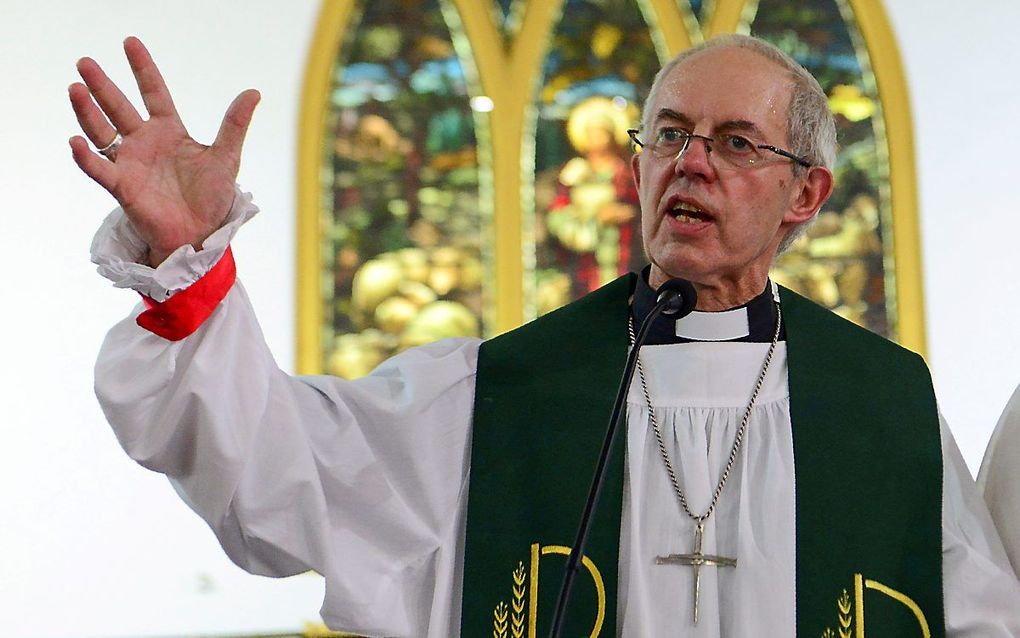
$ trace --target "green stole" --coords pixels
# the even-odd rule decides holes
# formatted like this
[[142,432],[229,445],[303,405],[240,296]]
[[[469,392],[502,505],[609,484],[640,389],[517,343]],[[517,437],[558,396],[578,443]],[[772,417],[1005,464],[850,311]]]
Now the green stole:
[[[942,462],[938,416],[928,369],[919,356],[846,321],[786,289],[779,290],[786,329],[795,468],[796,518],[796,624],[798,637],[870,638],[944,635],[941,552]],[[474,410],[462,608],[462,637],[545,638],[599,450],[628,349],[627,323],[634,276],[622,278],[568,306],[481,345]],[[625,435],[619,433],[562,636],[613,636],[615,632]]]

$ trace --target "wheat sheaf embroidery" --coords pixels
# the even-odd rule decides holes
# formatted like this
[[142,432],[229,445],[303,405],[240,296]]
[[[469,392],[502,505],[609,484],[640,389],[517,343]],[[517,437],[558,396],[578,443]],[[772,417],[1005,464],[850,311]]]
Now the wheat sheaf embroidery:
[[514,584],[513,589],[513,593],[511,623],[511,631],[513,638],[522,638],[524,635],[524,617],[526,584],[525,583],[525,570],[523,562],[519,562],[518,567],[514,570],[513,575]]
[[500,601],[494,609],[493,634],[493,638],[507,638],[508,634],[507,635],[508,623],[507,625],[508,609],[506,604],[504,601]]
[[843,589],[841,594],[837,600],[838,612],[838,633],[827,627],[821,634],[821,638],[851,638],[852,634],[852,601],[847,590]]
[[844,589],[837,602],[839,609],[839,632],[840,638],[851,638],[851,626],[852,622],[851,609],[851,599],[846,589]]
[[525,615],[527,586],[526,581],[526,571],[523,562],[519,561],[516,569],[512,572],[513,582],[511,603],[509,608],[505,601],[499,601],[493,612],[493,638],[523,638],[525,630]]

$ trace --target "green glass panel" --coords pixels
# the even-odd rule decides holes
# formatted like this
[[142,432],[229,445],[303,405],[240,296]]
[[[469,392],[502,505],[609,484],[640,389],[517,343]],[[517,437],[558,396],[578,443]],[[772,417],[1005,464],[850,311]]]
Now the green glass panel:
[[887,141],[877,91],[867,54],[849,6],[836,0],[760,0],[757,13],[751,24],[751,33],[774,43],[801,63],[818,79],[836,116],[839,151],[835,169],[835,191],[806,235],[779,260],[773,270],[773,278],[884,337],[896,338],[896,328]]
[[533,159],[534,175],[534,217],[528,236],[535,242],[534,262],[525,263],[525,289],[528,293],[527,315],[540,315],[571,301],[626,272],[643,265],[637,196],[629,165],[630,154],[626,129],[638,124],[639,110],[659,64],[649,29],[635,0],[566,0],[545,61],[536,112]]
[[352,23],[337,64],[328,117],[329,130],[322,210],[322,278],[325,307],[323,366],[327,372],[350,378],[365,374],[385,358],[405,348],[449,336],[478,336],[482,333],[483,271],[480,242],[479,173],[474,122],[464,73],[437,0],[365,0]]

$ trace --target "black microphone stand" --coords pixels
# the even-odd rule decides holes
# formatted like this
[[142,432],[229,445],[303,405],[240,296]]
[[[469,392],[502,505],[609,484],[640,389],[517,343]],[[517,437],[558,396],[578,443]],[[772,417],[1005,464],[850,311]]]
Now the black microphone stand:
[[678,319],[690,313],[696,304],[696,294],[692,285],[685,280],[674,279],[665,283],[658,289],[657,303],[642,322],[637,332],[627,359],[605,437],[575,541],[568,559],[567,567],[559,594],[549,638],[559,638],[566,613],[573,584],[580,567],[593,515],[598,502],[605,477],[605,472],[612,450],[619,421],[634,372],[640,348],[656,318],[661,314],[676,315]]

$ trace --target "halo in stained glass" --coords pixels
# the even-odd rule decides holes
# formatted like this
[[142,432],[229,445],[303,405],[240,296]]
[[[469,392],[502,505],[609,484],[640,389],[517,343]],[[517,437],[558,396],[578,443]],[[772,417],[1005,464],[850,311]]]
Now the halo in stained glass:
[[542,85],[538,97],[533,159],[535,204],[531,236],[535,247],[533,268],[525,268],[525,289],[531,293],[526,305],[532,315],[542,315],[643,264],[637,195],[630,172],[627,129],[639,120],[639,110],[659,64],[649,29],[636,0],[565,0],[561,18],[552,33],[552,44],[544,61]]
[[480,336],[484,317],[479,206],[479,170],[474,123],[464,71],[456,54],[438,0],[366,0],[360,3],[336,65],[329,112],[322,213],[322,289],[326,307],[322,357],[325,371],[348,378],[362,376],[387,357],[403,349],[448,336]]
[[853,20],[852,8],[841,0],[760,0],[757,13],[750,26],[752,34],[774,43],[807,68],[818,79],[836,119],[839,150],[834,170],[836,189],[806,234],[778,260],[772,271],[773,278],[870,330],[893,339],[897,338],[889,181],[888,150],[881,107],[867,52]]

